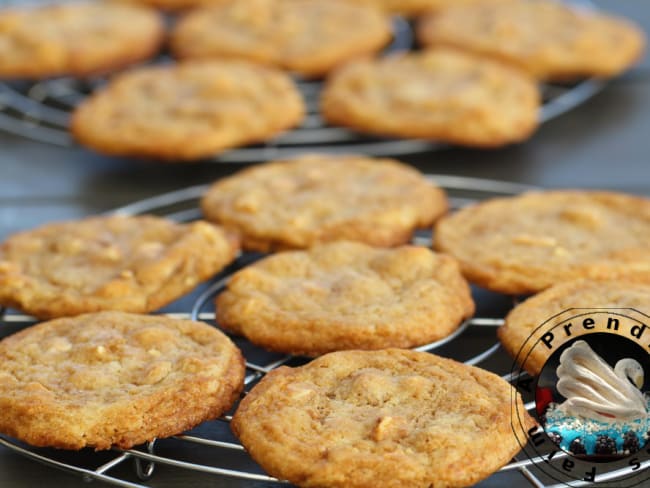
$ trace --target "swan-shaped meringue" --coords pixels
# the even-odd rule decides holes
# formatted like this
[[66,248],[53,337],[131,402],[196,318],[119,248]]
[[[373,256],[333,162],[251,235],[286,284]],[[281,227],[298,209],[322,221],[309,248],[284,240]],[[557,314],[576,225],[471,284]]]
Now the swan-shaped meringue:
[[584,417],[602,421],[629,420],[647,417],[647,399],[640,390],[644,381],[643,367],[635,360],[630,358],[619,360],[614,369],[590,348],[585,341],[579,340],[561,354],[559,366],[556,371],[559,380],[556,385],[557,391],[567,399],[558,407],[567,415]]

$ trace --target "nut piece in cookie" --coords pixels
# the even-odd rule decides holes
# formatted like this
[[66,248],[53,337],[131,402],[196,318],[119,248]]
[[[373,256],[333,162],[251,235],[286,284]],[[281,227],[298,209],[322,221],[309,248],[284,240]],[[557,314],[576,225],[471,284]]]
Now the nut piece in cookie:
[[13,8],[0,10],[0,78],[43,78],[68,75],[81,77],[109,72],[146,59],[156,54],[164,37],[164,27],[162,19],[158,13],[143,7],[106,2],[81,2],[26,8]]
[[[650,284],[635,283],[617,280],[611,281],[598,281],[582,279],[556,285],[528,299],[517,306],[507,315],[503,326],[498,329],[498,336],[505,350],[514,358],[525,359],[524,367],[533,376],[538,375],[553,351],[544,347],[537,347],[543,335],[565,319],[567,315],[558,315],[570,309],[633,309],[645,312],[649,311],[650,297]],[[570,332],[574,338],[591,331],[577,327]]]
[[292,80],[284,72],[241,61],[195,62],[140,68],[118,75],[105,87],[84,100],[73,112],[70,130],[80,143],[105,154],[159,159],[174,162],[199,159],[214,155],[227,149],[267,140],[299,124],[304,114],[303,100]]
[[217,320],[220,326],[247,337],[251,342],[275,351],[312,356],[343,349],[380,349],[388,347],[410,347],[422,345],[442,338],[453,332],[464,319],[472,315],[474,308],[469,287],[463,278],[455,260],[422,247],[408,246],[386,249],[374,248],[362,243],[342,241],[314,247],[306,251],[289,251],[270,256],[236,273],[217,299]]
[[113,216],[92,218],[50,224],[10,236],[0,247],[0,304],[16,308],[41,318],[51,318],[104,310],[118,310],[132,312],[148,312],[159,308],[187,293],[200,283],[213,276],[234,259],[238,251],[238,241],[222,229],[206,222],[183,224],[152,216]]
[[610,77],[620,74],[636,62],[642,55],[645,45],[645,36],[639,27],[628,21],[594,11],[568,6],[563,2],[551,0],[503,0],[499,2],[491,2],[453,7],[424,18],[419,25],[418,36],[421,43],[427,46],[451,46],[501,60],[521,68],[537,78],[545,80],[563,80],[594,76],[599,77]]
[[243,386],[244,360],[239,350],[226,336],[207,324],[158,316],[148,316],[118,312],[102,312],[44,322],[10,336],[0,341],[0,432],[34,445],[70,449],[89,447],[101,450],[115,446],[126,449],[146,441],[174,435],[220,415],[232,406]]
[[650,283],[650,199],[618,193],[598,191],[565,190],[561,191],[531,192],[514,197],[492,199],[463,209],[441,220],[435,228],[434,247],[455,257],[459,260],[464,275],[472,282],[495,291],[512,294],[535,293],[560,282],[581,278],[634,280]]
[[356,156],[308,155],[292,160],[271,162],[240,171],[233,176],[217,181],[202,198],[201,206],[206,218],[238,232],[246,249],[264,251],[294,248],[306,248],[318,243],[339,240],[352,240],[378,246],[393,246],[408,242],[415,229],[429,226],[448,209],[445,193],[416,170],[395,160]]
[[519,396],[507,382],[490,372],[427,353],[396,349],[377,351],[344,351],[327,354],[299,368],[282,367],[268,374],[241,402],[230,426],[252,457],[270,474],[303,487],[358,488],[376,486],[395,488],[407,486],[466,487],[484,479],[510,461],[520,449],[521,431],[516,436],[511,425],[512,408],[523,412],[522,427],[527,430],[535,423],[525,412]]
[[421,52],[391,56],[377,60],[366,60],[344,66],[329,78],[321,97],[321,111],[330,124],[350,127],[358,132],[401,137],[429,139],[469,146],[492,147],[521,141],[529,137],[538,125],[540,97],[536,83],[524,73],[492,60],[446,48],[440,48]]
[[172,34],[171,45],[173,53],[181,59],[225,59],[232,58],[245,59],[286,69],[307,77],[319,77],[345,62],[357,57],[372,54],[381,49],[392,37],[389,19],[377,9],[345,0],[239,0],[192,11],[179,22]]

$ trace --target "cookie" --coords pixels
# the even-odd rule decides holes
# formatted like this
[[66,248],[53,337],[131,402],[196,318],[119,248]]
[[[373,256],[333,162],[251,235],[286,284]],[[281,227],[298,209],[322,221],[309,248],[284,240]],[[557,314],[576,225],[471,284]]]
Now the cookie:
[[438,12],[442,10],[453,6],[480,3],[489,3],[503,0],[352,0],[358,3],[364,3],[373,5],[390,13],[403,15],[409,17],[413,17],[432,12]]
[[[621,281],[597,281],[581,279],[558,284],[528,299],[517,306],[507,315],[504,325],[498,329],[498,336],[505,350],[514,358],[525,359],[524,368],[533,375],[539,374],[552,351],[544,347],[532,347],[546,332],[566,318],[566,316],[559,317],[555,320],[548,320],[567,310],[573,308],[632,308],[646,313],[650,312],[650,285],[646,284]],[[576,337],[590,331],[582,328],[576,328],[571,334]]]
[[245,59],[287,69],[309,78],[322,76],[337,66],[353,58],[374,53],[381,49],[391,38],[391,29],[389,19],[375,8],[340,0],[239,0],[192,12],[179,22],[172,35],[171,45],[174,55],[182,59],[210,58],[225,59],[232,58]]
[[325,119],[331,124],[349,127],[359,132],[400,137],[429,139],[471,146],[498,146],[523,140],[529,137],[538,125],[540,98],[536,83],[520,72],[495,62],[452,50],[440,48],[435,50],[388,57],[376,61],[367,60],[347,65],[328,79],[321,100],[321,110]]
[[585,77],[610,77],[622,73],[639,59],[644,49],[645,37],[640,28],[628,21],[601,13],[569,6],[552,0],[511,0],[493,3],[489,2],[450,8],[425,18],[419,25],[418,36],[421,43],[427,46],[452,46],[499,59],[523,69],[536,78],[546,80],[564,80]]
[[116,310],[132,312],[145,312],[155,310],[178,298],[215,274],[234,259],[238,247],[235,240],[221,229],[204,222],[180,224],[153,216],[127,217],[92,217],[94,218],[50,224],[10,236],[0,247],[0,304],[17,308],[37,317],[50,318],[104,310]]
[[[331,353],[298,368],[282,367],[268,374],[241,402],[230,425],[252,457],[270,474],[303,487],[359,488],[374,486],[393,488],[408,486],[462,487],[471,485],[485,478],[511,460],[520,448],[511,424],[511,410],[516,402],[519,410],[525,412],[518,395],[508,383],[490,372],[426,353],[395,349],[377,351],[347,351]],[[524,414],[523,426],[535,425],[531,418]]]
[[650,249],[647,244],[650,239],[650,199],[610,192],[566,190],[562,191],[530,192],[516,197],[494,199],[468,207],[440,221],[435,230],[434,248],[456,257],[460,262],[463,273],[470,281],[492,290],[512,294],[535,293],[560,282],[581,278],[600,279],[631,279],[650,283]]
[[126,449],[146,441],[174,435],[220,415],[231,407],[242,389],[245,369],[242,354],[223,334],[207,324],[158,316],[148,316],[118,312],[101,312],[45,322],[10,336],[0,342],[0,432],[33,445],[70,449],[89,447],[101,450],[115,446]]
[[351,240],[384,247],[402,244],[409,241],[415,228],[428,227],[447,210],[446,194],[416,170],[394,160],[369,158],[357,156],[308,155],[292,160],[271,162],[244,170],[214,183],[202,198],[201,206],[206,218],[239,233],[245,249],[263,251],[310,247],[318,243],[340,240]]
[[225,291],[218,296],[216,306],[219,325],[267,349],[293,354],[313,356],[344,349],[380,349],[388,347],[413,347],[441,339],[454,331],[464,319],[474,314],[474,306],[469,287],[463,278],[456,262],[448,256],[436,254],[424,247],[406,246],[393,249],[379,249],[360,243],[341,241],[315,247],[309,250],[285,252],[268,257],[236,273],[230,280]]
[[72,112],[71,131],[79,142],[105,154],[120,156],[132,156],[174,161],[192,160],[211,156],[230,148],[267,140],[300,123],[305,109],[301,96],[291,79],[280,71],[243,62],[222,61],[218,62],[190,62],[174,65],[141,68],[115,77],[108,85],[85,100]]
[[43,78],[68,75],[83,77],[108,72],[149,58],[157,53],[164,37],[164,26],[161,17],[154,11],[142,7],[103,2],[48,5],[32,8],[13,8],[0,11],[0,78]]

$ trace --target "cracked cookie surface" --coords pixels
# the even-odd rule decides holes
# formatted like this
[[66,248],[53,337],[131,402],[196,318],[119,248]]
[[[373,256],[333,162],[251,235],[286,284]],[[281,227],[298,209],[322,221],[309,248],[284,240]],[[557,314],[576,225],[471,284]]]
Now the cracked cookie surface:
[[390,13],[399,14],[411,17],[420,15],[431,12],[439,12],[447,8],[461,4],[470,4],[495,2],[504,0],[353,0],[360,3],[371,4]]
[[0,78],[41,78],[66,75],[83,76],[105,73],[151,57],[157,52],[164,36],[164,25],[161,17],[154,11],[141,7],[104,2],[91,2],[41,6],[37,8],[10,9],[0,10]]
[[207,324],[158,316],[148,316],[118,312],[102,312],[44,322],[10,336],[0,341],[0,432],[34,445],[70,449],[89,447],[101,450],[115,446],[126,449],[152,439],[171,436],[218,416],[231,407],[243,387],[244,361],[240,352],[225,335]]
[[244,248],[262,251],[310,247],[318,243],[339,240],[354,240],[378,246],[392,246],[409,242],[414,229],[428,226],[447,210],[446,194],[416,170],[406,165],[390,159],[375,159],[358,156],[307,155],[293,160],[271,162],[250,168],[216,182],[203,197],[201,207],[207,218],[241,234]]
[[390,136],[430,139],[465,145],[480,146],[498,146],[523,140],[530,136],[537,126],[540,101],[537,85],[533,80],[521,72],[491,60],[446,48],[438,48],[433,50],[390,56],[377,60],[364,60],[344,66],[328,79],[321,98],[321,109],[324,117],[331,124],[349,127],[360,132]]
[[304,113],[304,102],[293,81],[284,73],[274,69],[239,61],[189,61],[184,63],[135,69],[114,77],[105,88],[101,89],[82,102],[73,112],[70,130],[79,142],[103,153],[121,156],[145,157],[170,161],[194,160],[214,155],[227,149],[270,139],[300,123]]
[[458,258],[464,275],[471,281],[494,291],[513,294],[535,293],[560,282],[581,278],[600,279],[628,279],[650,283],[650,250],[647,244],[650,239],[650,200],[620,193],[591,191],[560,191],[532,192],[514,197],[493,199],[463,209],[440,221],[435,229],[434,248]]
[[173,53],[182,59],[211,58],[233,58],[246,59],[286,69],[308,77],[322,76],[335,67],[353,58],[374,53],[381,49],[391,38],[390,22],[379,10],[341,0],[238,0],[209,8],[193,11],[180,21],[172,35],[171,44]]
[[152,216],[126,217],[93,217],[93,218],[49,224],[13,235],[0,245],[0,304],[17,308],[40,318],[67,316],[103,310],[117,310],[133,312],[145,312],[155,310],[178,298],[215,274],[234,259],[238,250],[237,240],[219,228],[206,222],[183,224]]
[[[530,298],[516,306],[506,317],[504,325],[498,329],[498,336],[505,350],[514,358],[518,359],[529,373],[535,376],[539,374],[553,350],[540,346],[539,341],[544,334],[568,317],[561,312],[576,308],[589,309],[615,309],[630,308],[648,314],[650,301],[650,284],[636,283],[621,281],[598,281],[582,279],[556,285]],[[588,329],[576,328],[570,331],[573,337],[589,333]]]
[[217,323],[226,329],[245,336],[252,342],[274,351],[312,356],[343,349],[379,349],[389,347],[412,347],[438,340],[454,331],[464,319],[472,315],[474,307],[469,288],[454,260],[446,255],[436,254],[424,247],[406,246],[390,249],[380,249],[353,242],[337,242],[318,246],[306,251],[283,252],[263,259],[236,273],[228,282],[227,289],[217,297]]
[[[252,457],[270,474],[303,487],[358,487],[379,486],[393,488],[408,486],[462,487],[471,485],[488,476],[510,460],[521,449],[511,426],[511,410],[516,400],[519,411],[524,411],[520,397],[513,393],[511,385],[492,373],[427,353],[396,349],[377,351],[346,351],[327,354],[299,368],[282,367],[268,374],[242,401],[234,416],[231,426]],[[526,414],[523,423],[527,428],[535,424]]]
[[607,77],[615,76],[626,70],[641,57],[645,44],[645,37],[642,30],[629,21],[597,12],[574,8],[557,1],[547,0],[511,0],[492,3],[479,3],[474,5],[453,7],[425,18],[419,26],[418,35],[420,42],[428,46],[446,45],[468,50],[480,55],[493,57],[521,68],[536,78],[550,80],[561,80],[592,76]]

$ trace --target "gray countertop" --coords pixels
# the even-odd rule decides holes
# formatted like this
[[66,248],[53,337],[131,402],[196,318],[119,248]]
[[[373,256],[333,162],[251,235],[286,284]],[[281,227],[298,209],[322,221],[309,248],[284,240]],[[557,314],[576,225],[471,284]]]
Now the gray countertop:
[[[610,189],[650,195],[650,59],[647,55],[641,64],[622,78],[612,81],[603,92],[583,105],[543,126],[529,142],[508,148],[488,151],[453,148],[401,158],[426,172],[506,180],[548,187],[573,187]],[[144,198],[188,186],[210,182],[239,169],[242,165],[210,163],[183,165],[165,165],[103,157],[79,148],[59,148],[0,134],[0,239],[17,230],[30,228],[49,221],[91,215]],[[0,446],[0,487],[28,487],[40,485],[56,487],[85,485],[81,479],[28,460]],[[241,487],[263,485],[160,467],[150,485],[164,487],[192,485],[197,486]],[[646,0],[597,1],[603,8],[633,17],[650,33],[650,3]],[[505,482],[512,486],[530,486],[518,475],[511,478],[503,477],[480,486],[503,486]],[[0,332],[2,337],[16,329],[5,325]],[[73,453],[64,456],[89,455]]]

